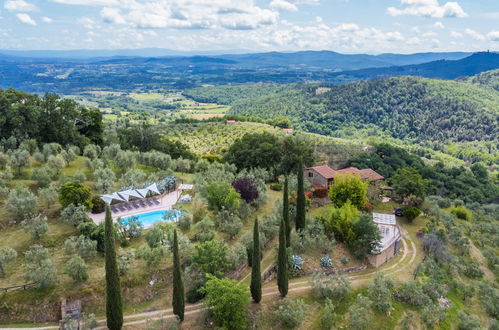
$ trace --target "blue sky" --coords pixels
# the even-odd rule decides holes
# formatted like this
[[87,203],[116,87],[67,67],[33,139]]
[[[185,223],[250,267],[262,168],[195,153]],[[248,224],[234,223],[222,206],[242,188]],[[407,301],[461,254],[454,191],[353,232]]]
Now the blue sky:
[[430,51],[460,51],[499,50],[499,0],[459,0],[455,1],[435,0],[91,0],[0,0],[0,49],[120,49],[153,47],[187,51],[245,49],[251,51],[264,51],[331,50],[346,53],[408,53]]

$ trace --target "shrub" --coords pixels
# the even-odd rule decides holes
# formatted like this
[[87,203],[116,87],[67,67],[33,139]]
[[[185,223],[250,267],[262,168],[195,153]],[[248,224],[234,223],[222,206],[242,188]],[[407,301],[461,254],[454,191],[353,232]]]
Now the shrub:
[[361,207],[365,204],[367,200],[366,196],[367,192],[368,184],[362,180],[359,176],[355,175],[346,174],[344,175],[337,175],[334,180],[333,184],[329,187],[329,197],[333,203],[337,207],[341,207],[349,201],[357,208]]
[[397,291],[395,295],[398,300],[409,304],[418,307],[428,305],[431,303],[431,299],[423,292],[422,286],[415,282],[407,282],[402,284],[400,288]]
[[92,207],[91,200],[91,188],[79,182],[74,182],[70,181],[63,184],[60,190],[59,196],[59,200],[62,206],[66,207],[71,204],[78,206],[83,205],[87,207]]
[[420,209],[416,208],[418,207],[410,206],[408,206],[403,208],[403,214],[409,222],[411,222],[418,217],[421,213]]
[[320,329],[332,329],[338,319],[338,315],[335,312],[335,307],[332,301],[328,298],[327,297],[324,308],[321,315],[319,322],[320,326]]
[[459,219],[467,221],[471,221],[472,219],[472,212],[462,205],[455,205],[450,208],[449,212],[454,215]]
[[349,307],[348,311],[350,320],[349,323],[349,329],[362,330],[369,329],[370,323],[373,317],[371,309],[372,302],[366,297],[361,294],[358,294],[357,298],[355,303]]
[[205,286],[200,290],[206,294],[206,303],[211,309],[214,316],[223,328],[236,330],[241,329],[246,329],[247,327],[246,308],[249,302],[250,295],[246,287],[238,285],[236,281],[228,279],[219,279],[209,274]]
[[206,198],[211,208],[217,211],[224,209],[231,210],[237,210],[240,205],[240,195],[236,191],[230,184],[226,182],[221,181],[219,182],[213,182],[208,184],[205,188],[206,194]]
[[318,198],[324,198],[328,197],[328,188],[324,187],[315,187],[313,191],[313,197]]
[[343,257],[342,259],[341,257],[341,262],[345,265],[349,263],[349,258],[347,257]]
[[232,184],[235,190],[239,193],[241,197],[245,202],[249,203],[257,199],[259,195],[258,187],[257,186],[255,182],[250,178],[237,178]]
[[180,211],[182,212],[177,224],[181,230],[188,230],[190,229],[193,217],[194,216],[190,213],[184,210]]
[[285,327],[290,328],[295,328],[301,325],[308,311],[308,307],[305,302],[301,299],[292,300],[290,299],[284,299],[273,313],[273,315],[277,321]]
[[274,183],[270,185],[270,189],[276,191],[281,191],[283,188],[281,183]]
[[335,301],[342,301],[348,298],[351,288],[349,281],[345,278],[339,275],[326,275],[322,273],[318,273],[311,276],[310,282],[314,294],[318,297],[322,299],[327,298],[331,299]]
[[302,268],[303,262],[303,258],[299,256],[293,255],[290,260],[291,269],[297,271],[301,270]]
[[93,196],[91,200],[92,206],[92,213],[95,214],[101,213],[105,211],[105,209],[106,203],[99,197],[101,196]]
[[65,270],[67,275],[71,277],[75,282],[82,282],[87,281],[89,277],[88,272],[88,268],[84,261],[80,256],[76,255],[70,259],[66,265],[66,269]]
[[320,259],[321,267],[326,268],[324,269],[328,269],[332,267],[333,267],[333,262],[331,258],[332,257],[326,256],[325,256]]

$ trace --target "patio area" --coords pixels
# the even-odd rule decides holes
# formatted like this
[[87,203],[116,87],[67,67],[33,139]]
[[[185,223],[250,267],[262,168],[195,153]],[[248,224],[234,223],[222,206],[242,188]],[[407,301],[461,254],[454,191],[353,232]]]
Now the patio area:
[[[162,195],[155,196],[150,198],[139,199],[132,201],[141,206],[137,208],[133,207],[126,208],[122,205],[130,204],[130,202],[126,203],[121,203],[112,205],[117,212],[112,212],[113,221],[119,218],[119,217],[123,218],[155,211],[170,210],[172,206],[176,204],[184,189],[181,189],[184,187],[180,187],[175,190],[169,193]],[[105,212],[97,214],[89,214],[89,217],[97,224],[103,221],[105,217]],[[155,198],[159,202],[157,203],[153,202]],[[123,206],[120,210],[119,206],[120,204]],[[149,200],[149,203],[146,201]]]

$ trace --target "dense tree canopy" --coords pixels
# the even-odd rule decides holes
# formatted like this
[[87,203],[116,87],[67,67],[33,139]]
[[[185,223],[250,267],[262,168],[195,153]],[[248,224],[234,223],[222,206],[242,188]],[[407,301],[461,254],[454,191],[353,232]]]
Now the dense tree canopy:
[[37,95],[30,94],[12,89],[7,90],[0,90],[0,138],[8,138],[12,136],[20,140],[28,138],[36,139],[40,143],[55,142],[65,145],[71,144],[83,146],[89,143],[102,144],[102,115],[98,109],[88,109],[69,99],[61,99],[57,94],[46,94],[42,99]]

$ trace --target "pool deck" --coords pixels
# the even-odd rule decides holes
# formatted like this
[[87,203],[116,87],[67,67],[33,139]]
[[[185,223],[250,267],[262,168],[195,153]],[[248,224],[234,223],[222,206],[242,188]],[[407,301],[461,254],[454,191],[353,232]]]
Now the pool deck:
[[[122,218],[137,215],[151,212],[156,211],[168,210],[172,208],[172,206],[176,204],[178,200],[181,195],[183,190],[180,188],[172,192],[164,195],[160,197],[157,197],[160,202],[159,206],[155,204],[155,205],[143,207],[136,209],[121,211],[112,214],[113,220],[117,220],[120,216]],[[97,214],[87,214],[97,225],[105,219],[105,212]]]

